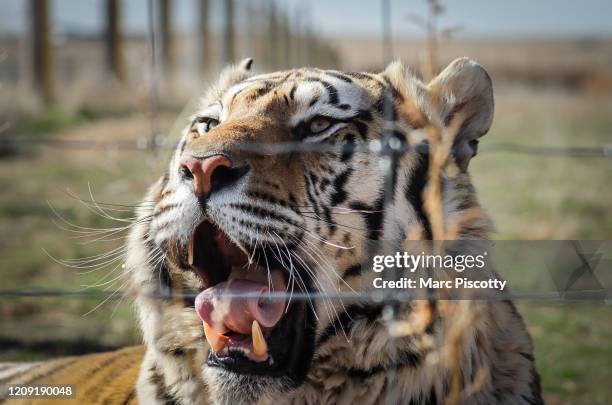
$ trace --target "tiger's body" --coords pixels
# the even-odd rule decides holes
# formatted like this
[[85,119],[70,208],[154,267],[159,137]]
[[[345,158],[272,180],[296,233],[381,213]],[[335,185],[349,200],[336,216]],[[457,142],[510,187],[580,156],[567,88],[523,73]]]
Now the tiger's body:
[[[64,358],[42,362],[30,363],[7,363],[0,365],[0,385],[4,386],[8,384],[25,385],[61,385],[70,384],[75,385],[74,398],[38,399],[34,398],[24,399],[13,399],[8,402],[13,404],[61,404],[69,400],[79,404],[123,404],[128,405],[137,404],[135,383],[140,370],[140,366],[145,350],[141,345],[111,352]],[[8,399],[8,391],[0,392],[0,399]]]
[[[466,167],[475,154],[478,138],[487,132],[492,121],[493,105],[491,82],[483,68],[466,58],[455,61],[428,85],[421,82],[397,62],[380,74],[339,72],[307,68],[256,76],[249,74],[251,61],[225,71],[217,84],[210,90],[179,143],[166,173],[149,190],[130,234],[126,266],[134,291],[146,349],[142,362],[134,355],[134,365],[116,378],[118,384],[129,380],[141,362],[135,392],[140,403],[217,404],[255,403],[260,404],[411,403],[537,404],[542,402],[531,342],[521,318],[511,302],[413,300],[393,304],[394,320],[402,321],[405,331],[400,335],[390,334],[388,305],[371,301],[344,302],[331,298],[309,301],[309,294],[331,294],[359,291],[370,282],[371,272],[361,268],[365,240],[431,239],[433,230],[422,199],[427,184],[428,154],[418,147],[427,141],[422,132],[431,122],[450,128],[454,116],[463,113],[450,153],[456,173],[450,177],[442,172],[441,201],[446,227],[453,225],[456,239],[486,239],[491,228],[486,217],[473,213],[480,208]],[[307,298],[282,301],[282,307],[257,295],[256,302],[224,299],[221,292],[270,292],[276,286]],[[390,162],[392,177],[378,157],[362,148],[382,141],[384,131],[399,152]],[[84,400],[90,404],[106,398],[110,385]],[[457,332],[454,321],[474,313],[466,329]],[[444,343],[451,336],[456,353],[446,354]],[[298,148],[279,153],[278,144]],[[110,363],[122,352],[118,352],[106,355]],[[110,373],[101,380],[113,384]]]

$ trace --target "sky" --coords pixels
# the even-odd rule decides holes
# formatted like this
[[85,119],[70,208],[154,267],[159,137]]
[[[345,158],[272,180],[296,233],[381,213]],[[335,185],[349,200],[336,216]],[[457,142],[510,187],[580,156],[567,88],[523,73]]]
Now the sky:
[[[612,36],[612,0],[516,0],[455,0],[443,1],[447,10],[440,20],[441,27],[462,26],[459,36],[511,38],[530,37],[581,37]],[[381,32],[381,0],[277,0],[277,5],[282,5],[291,18],[308,16],[316,32],[333,37],[347,35],[378,36]],[[57,30],[87,33],[96,33],[102,31],[102,11],[103,0],[51,0],[54,20]],[[389,0],[391,7],[391,31],[394,36],[415,36],[422,32],[406,18],[409,14],[426,15],[426,0]],[[0,33],[20,33],[27,25],[26,17],[29,0],[0,0]],[[147,0],[123,0],[124,28],[128,33],[144,33],[147,28]],[[197,23],[195,12],[197,0],[174,0],[174,23],[178,30],[185,33],[194,31]],[[213,5],[213,26],[218,27],[221,16],[220,0],[210,0]],[[237,4],[249,2],[256,6],[271,0],[236,0]]]

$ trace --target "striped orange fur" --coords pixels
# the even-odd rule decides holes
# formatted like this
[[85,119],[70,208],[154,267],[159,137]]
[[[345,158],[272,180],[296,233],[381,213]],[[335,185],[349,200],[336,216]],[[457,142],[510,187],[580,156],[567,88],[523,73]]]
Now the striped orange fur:
[[[7,400],[6,404],[63,404],[68,401],[77,404],[137,404],[135,384],[145,350],[143,346],[134,346],[115,351],[74,357],[60,358],[44,362],[21,364],[17,363],[5,364],[0,364],[0,385],[4,388],[0,394],[0,401]],[[10,399],[6,390],[7,384],[39,385],[64,385],[70,384],[75,386],[75,397],[68,399]]]

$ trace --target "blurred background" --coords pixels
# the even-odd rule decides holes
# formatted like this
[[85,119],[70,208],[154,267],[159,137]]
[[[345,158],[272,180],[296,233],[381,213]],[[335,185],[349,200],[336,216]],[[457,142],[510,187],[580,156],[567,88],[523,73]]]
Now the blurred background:
[[[0,361],[33,359],[103,350],[140,342],[130,301],[112,293],[122,285],[120,247],[124,234],[80,240],[83,231],[125,225],[103,215],[90,200],[113,204],[105,207],[121,220],[131,217],[130,206],[136,203],[167,162],[168,154],[200,94],[225,64],[253,56],[256,72],[306,66],[377,72],[395,57],[404,60],[420,78],[429,79],[456,57],[469,56],[484,65],[494,81],[496,109],[494,125],[481,144],[481,152],[470,169],[481,199],[497,226],[496,239],[581,239],[612,240],[612,22],[612,3],[605,1],[490,2],[482,0],[456,2],[383,0],[378,1],[270,0],[0,0],[0,321]],[[535,341],[536,357],[548,403],[607,403],[612,395],[612,309],[607,302],[520,302],[520,307]],[[82,266],[79,270],[57,262],[57,258]],[[77,261],[98,254],[97,260]]]

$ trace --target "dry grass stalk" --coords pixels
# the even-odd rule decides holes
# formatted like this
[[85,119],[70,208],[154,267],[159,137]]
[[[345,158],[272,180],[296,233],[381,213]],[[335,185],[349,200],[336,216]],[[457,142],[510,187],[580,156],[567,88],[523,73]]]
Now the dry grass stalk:
[[457,238],[458,234],[450,234],[445,228],[445,221],[442,201],[441,178],[444,173],[450,168],[454,169],[456,166],[450,153],[454,140],[466,117],[466,112],[462,109],[456,113],[448,126],[444,129],[437,123],[430,124],[426,129],[429,145],[429,157],[428,180],[423,196],[424,202],[424,208],[431,225],[432,235],[433,240],[443,241],[444,240],[453,240]]
[[446,301],[440,312],[446,312],[445,320],[453,320],[448,323],[448,328],[445,332],[445,338],[441,353],[442,362],[445,362],[450,372],[450,389],[444,403],[453,405],[462,403],[463,394],[462,385],[463,374],[461,368],[462,352],[461,348],[465,345],[464,339],[469,334],[465,332],[471,330],[473,325],[476,323],[478,316],[476,308],[472,301],[466,300],[462,300],[458,302]]
[[[433,254],[443,254],[444,249],[443,241],[458,239],[464,226],[474,221],[484,219],[484,213],[478,209],[468,210],[451,219],[445,218],[443,203],[442,176],[455,177],[458,171],[451,153],[453,143],[464,121],[468,115],[465,110],[460,110],[454,116],[449,124],[445,128],[440,121],[433,121],[426,129],[429,146],[429,161],[427,185],[423,193],[424,209],[431,226],[432,239],[438,242],[433,245]],[[478,311],[473,302],[467,299],[459,301],[439,301],[450,298],[450,291],[440,291],[437,305],[433,305],[430,301],[425,301],[418,312],[424,315],[423,319],[434,319],[438,310],[445,324],[444,340],[436,350],[435,358],[450,372],[450,390],[443,403],[458,404],[465,398],[475,392],[487,381],[488,370],[478,370],[477,378],[466,388],[462,388],[463,374],[461,369],[462,351],[465,338],[477,321]],[[412,330],[407,330],[406,325],[399,325],[394,332],[414,332],[418,325],[412,325]],[[440,269],[433,269],[433,274],[437,277],[449,278],[447,274]],[[423,232],[420,228],[410,232],[408,237],[413,240]],[[437,109],[438,94],[432,94],[432,105]]]

